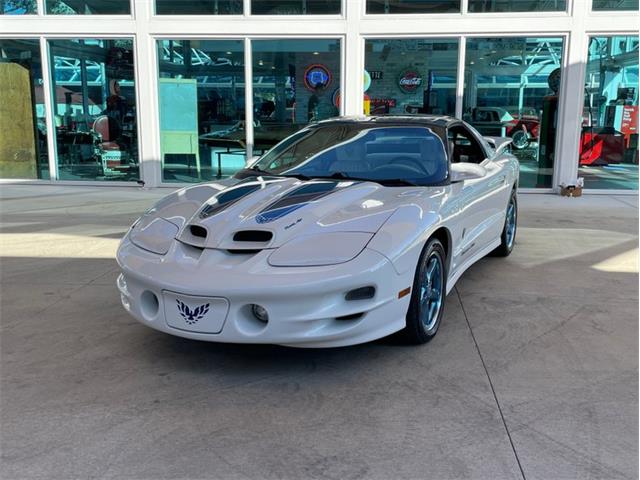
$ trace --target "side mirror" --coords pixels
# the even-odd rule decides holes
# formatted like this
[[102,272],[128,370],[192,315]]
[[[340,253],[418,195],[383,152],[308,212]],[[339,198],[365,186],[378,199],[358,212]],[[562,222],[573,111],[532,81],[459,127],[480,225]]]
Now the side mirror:
[[479,165],[471,163],[455,163],[451,165],[451,176],[450,174],[451,182],[454,183],[459,182],[467,180],[473,180],[483,178],[487,173],[485,168]]
[[497,155],[503,152],[512,143],[513,139],[509,137],[499,137],[485,136],[484,139],[492,146],[495,151],[496,156]]

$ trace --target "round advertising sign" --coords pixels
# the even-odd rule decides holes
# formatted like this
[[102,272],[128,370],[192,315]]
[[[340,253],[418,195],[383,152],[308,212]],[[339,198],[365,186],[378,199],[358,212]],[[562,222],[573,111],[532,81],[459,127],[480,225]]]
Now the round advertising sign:
[[334,91],[332,95],[332,102],[335,107],[339,109],[340,108],[341,98],[340,88],[339,87],[334,90]]
[[372,81],[371,75],[369,73],[365,68],[364,73],[363,80],[363,84],[364,92],[367,92],[371,85]]
[[306,68],[304,75],[304,84],[307,89],[314,92],[327,88],[330,84],[332,80],[332,75],[328,68],[320,64],[313,64]]
[[399,77],[398,84],[401,90],[406,93],[415,93],[422,84],[422,77],[416,70],[410,69],[403,72]]

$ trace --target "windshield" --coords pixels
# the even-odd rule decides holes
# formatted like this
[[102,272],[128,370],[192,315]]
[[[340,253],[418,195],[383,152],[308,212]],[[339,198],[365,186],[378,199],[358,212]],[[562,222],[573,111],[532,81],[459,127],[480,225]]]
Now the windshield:
[[446,152],[442,137],[431,128],[424,126],[382,126],[355,124],[331,124],[313,126],[298,132],[277,145],[263,156],[252,168],[265,174],[289,176],[346,178],[376,181],[382,183],[404,182],[419,185],[439,185],[448,181],[448,165]]

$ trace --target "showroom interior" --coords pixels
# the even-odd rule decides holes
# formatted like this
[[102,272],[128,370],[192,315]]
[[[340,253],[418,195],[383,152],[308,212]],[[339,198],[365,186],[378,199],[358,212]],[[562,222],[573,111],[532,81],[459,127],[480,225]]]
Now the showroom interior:
[[463,118],[485,135],[512,137],[512,150],[521,162],[520,188],[524,191],[551,192],[582,177],[586,192],[638,192],[638,36],[635,0],[187,0],[1,0],[0,5],[0,84],[10,86],[0,90],[0,179],[63,183],[160,186],[193,183],[228,177],[244,166],[245,162],[311,122],[339,115],[440,114]]

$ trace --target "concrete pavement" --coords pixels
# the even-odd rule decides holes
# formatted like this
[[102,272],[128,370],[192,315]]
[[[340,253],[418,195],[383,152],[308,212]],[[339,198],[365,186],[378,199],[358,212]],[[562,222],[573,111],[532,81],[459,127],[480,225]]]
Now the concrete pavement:
[[168,336],[142,326],[124,314],[114,282],[118,271],[113,256],[119,239],[131,222],[169,189],[147,191],[130,188],[1,185],[0,409],[3,479],[131,478],[300,479],[304,478],[355,479],[427,478],[440,479],[630,479],[638,476],[638,197],[620,196],[586,196],[575,200],[547,195],[520,195],[520,228],[514,253],[507,259],[486,258],[466,272],[448,299],[441,331],[431,344],[420,347],[399,346],[388,340],[342,349],[300,350],[274,346],[234,346],[191,341]]

